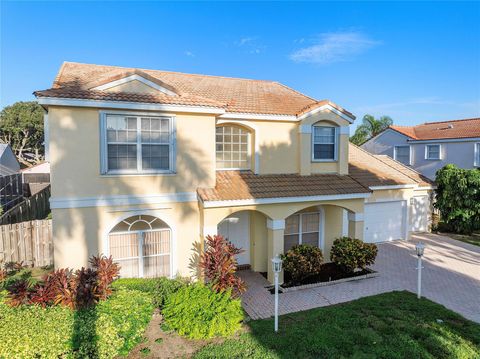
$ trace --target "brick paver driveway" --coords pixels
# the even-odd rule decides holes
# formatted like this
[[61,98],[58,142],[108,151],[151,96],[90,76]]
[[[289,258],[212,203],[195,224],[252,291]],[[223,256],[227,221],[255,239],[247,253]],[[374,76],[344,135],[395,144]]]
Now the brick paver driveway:
[[[423,241],[426,245],[424,260],[422,295],[453,310],[474,321],[480,322],[480,247],[475,246],[442,236],[431,234],[413,235],[411,241],[398,241],[379,244],[379,253],[375,264],[372,268],[380,273],[378,277],[356,281],[280,294],[280,314],[284,314],[353,300],[363,297],[396,290],[416,291],[416,281],[417,275],[416,266],[417,260],[414,247],[419,240]],[[243,306],[251,319],[267,318],[273,315],[273,296],[264,288],[269,284],[264,277],[257,273],[249,271],[240,271],[240,275],[247,283],[249,289],[242,297]]]

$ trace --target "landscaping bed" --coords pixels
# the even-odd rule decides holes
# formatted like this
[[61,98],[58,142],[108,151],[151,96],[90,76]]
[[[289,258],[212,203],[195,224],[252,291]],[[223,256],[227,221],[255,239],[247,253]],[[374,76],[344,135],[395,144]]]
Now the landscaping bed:
[[283,292],[313,287],[333,284],[352,280],[356,280],[368,278],[376,276],[378,273],[368,268],[352,272],[347,272],[333,262],[320,265],[320,273],[306,278],[301,281],[293,281],[288,275],[288,273],[285,274],[284,282],[281,286]]
[[236,338],[226,340],[222,343],[208,345],[196,353],[195,358],[251,358],[255,359],[282,358],[435,358],[443,359],[458,358],[480,358],[480,325],[468,320],[438,304],[426,299],[418,300],[414,294],[407,292],[392,292],[361,299],[347,303],[280,316],[278,333],[273,332],[273,318],[248,322],[248,330]]

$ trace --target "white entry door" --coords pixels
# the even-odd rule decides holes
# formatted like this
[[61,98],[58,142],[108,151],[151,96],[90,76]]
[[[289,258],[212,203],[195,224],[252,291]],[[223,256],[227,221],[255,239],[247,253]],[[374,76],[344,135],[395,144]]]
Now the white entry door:
[[411,213],[412,231],[417,232],[424,232],[428,231],[428,196],[414,196],[413,199],[413,203],[411,207]]
[[401,239],[405,239],[406,207],[407,206],[406,201],[395,201],[391,202],[381,202],[365,204],[364,220],[365,232],[365,242],[374,243]]
[[217,230],[218,234],[221,235],[230,241],[236,247],[245,250],[241,254],[237,256],[237,261],[239,265],[250,264],[250,236],[249,211],[242,211],[233,214],[226,218],[221,222],[219,224]]

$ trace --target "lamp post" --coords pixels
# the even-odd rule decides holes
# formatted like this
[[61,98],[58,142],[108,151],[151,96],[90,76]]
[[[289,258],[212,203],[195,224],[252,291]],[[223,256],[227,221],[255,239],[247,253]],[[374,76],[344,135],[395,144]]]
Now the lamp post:
[[417,288],[417,298],[420,299],[421,297],[421,290],[422,270],[422,258],[424,254],[425,245],[421,242],[418,242],[415,247],[417,256],[418,258],[418,266],[417,271],[418,269]]
[[272,263],[272,267],[274,274],[275,296],[274,324],[274,328],[275,332],[278,332],[278,305],[279,275],[282,269],[282,261],[281,259],[278,255],[271,259]]

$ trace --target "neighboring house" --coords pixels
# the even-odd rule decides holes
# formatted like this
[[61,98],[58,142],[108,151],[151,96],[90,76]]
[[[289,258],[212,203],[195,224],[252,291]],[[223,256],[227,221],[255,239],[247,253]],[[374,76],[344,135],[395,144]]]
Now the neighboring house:
[[220,233],[246,251],[238,257],[239,264],[249,266],[255,271],[268,272],[268,279],[273,280],[270,259],[299,243],[318,245],[323,251],[327,260],[334,238],[346,235],[374,242],[409,238],[411,231],[428,231],[431,183],[416,172],[384,156],[374,156],[349,143],[349,127],[355,119],[351,113],[328,100],[318,101],[276,82],[72,63],[63,63],[51,89],[34,92],[39,102],[45,108],[49,139],[47,144],[51,166],[53,232],[56,266],[77,268],[87,264],[89,256],[100,253],[111,255],[122,265],[122,276],[190,275],[195,269],[205,236]]
[[480,118],[428,123],[415,126],[391,126],[380,134],[366,142],[361,147],[372,153],[387,155],[411,167],[431,179],[435,179],[436,171],[448,164],[454,164],[462,168],[468,169],[480,166]]
[[25,190],[28,190],[29,195],[34,195],[42,190],[47,187],[50,183],[50,162],[43,162],[36,165],[26,168],[22,170],[23,183],[29,187]]
[[0,143],[0,177],[14,174],[20,172],[20,165],[14,153],[9,144]]

